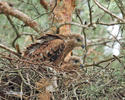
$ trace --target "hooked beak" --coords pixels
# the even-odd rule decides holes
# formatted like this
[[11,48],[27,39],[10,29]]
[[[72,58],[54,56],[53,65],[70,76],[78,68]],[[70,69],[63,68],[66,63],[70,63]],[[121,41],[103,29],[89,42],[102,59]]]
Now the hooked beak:
[[81,46],[83,50],[85,47],[85,45],[83,44]]
[[85,66],[82,64],[80,64],[80,68],[83,68]]
[[81,42],[80,42],[77,44],[81,47],[82,47],[83,50],[85,47],[85,45]]

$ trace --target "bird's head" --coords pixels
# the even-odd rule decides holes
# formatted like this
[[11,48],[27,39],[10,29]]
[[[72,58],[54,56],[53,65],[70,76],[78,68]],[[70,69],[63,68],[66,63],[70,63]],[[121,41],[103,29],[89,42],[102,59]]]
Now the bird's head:
[[73,56],[69,59],[69,63],[71,63],[76,66],[81,67],[83,67],[82,61],[79,57]]
[[69,36],[69,40],[70,38],[73,42],[75,46],[76,47],[80,47],[84,48],[85,47],[84,44],[84,37],[83,39],[82,35],[78,34],[72,34],[70,35]]

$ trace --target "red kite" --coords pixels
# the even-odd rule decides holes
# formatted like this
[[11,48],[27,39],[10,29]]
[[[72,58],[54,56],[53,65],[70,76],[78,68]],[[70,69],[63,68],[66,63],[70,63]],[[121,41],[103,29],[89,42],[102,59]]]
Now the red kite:
[[23,56],[33,62],[45,62],[45,61],[49,62],[53,65],[61,66],[60,65],[64,60],[64,59],[67,55],[70,52],[76,47],[84,47],[83,44],[83,39],[81,35],[77,34],[73,34],[66,36],[58,34],[44,34],[44,35],[40,37],[36,43],[32,44],[26,48],[25,52],[24,50],[24,54]]

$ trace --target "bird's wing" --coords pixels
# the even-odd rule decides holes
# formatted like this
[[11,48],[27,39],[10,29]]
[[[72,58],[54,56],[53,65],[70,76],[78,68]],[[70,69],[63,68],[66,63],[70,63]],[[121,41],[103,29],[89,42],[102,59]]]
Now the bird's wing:
[[61,39],[62,40],[67,37],[65,37],[65,36],[57,34],[45,34],[36,40],[40,41],[40,43],[46,42],[47,41],[51,41],[57,39]]
[[56,61],[56,63],[59,63],[61,59],[62,62],[64,62],[65,57],[73,50],[74,46],[74,42],[72,40],[68,40],[70,41],[65,42],[65,48],[64,48],[62,53],[59,60],[58,58]]
[[[28,58],[33,60],[34,61],[41,61],[45,62],[43,61],[48,61],[56,63],[56,60],[59,59],[59,58],[61,55],[65,47],[65,42],[63,40],[59,39],[54,39],[50,41],[45,41],[42,43],[38,43],[30,45],[27,49],[24,54],[24,57],[28,57]],[[59,63],[62,61],[58,62]]]

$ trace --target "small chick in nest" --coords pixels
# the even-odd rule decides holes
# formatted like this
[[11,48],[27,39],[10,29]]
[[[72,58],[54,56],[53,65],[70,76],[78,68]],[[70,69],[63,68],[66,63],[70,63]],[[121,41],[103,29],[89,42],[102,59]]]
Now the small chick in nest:
[[82,60],[79,58],[81,57],[71,56],[69,60],[64,62],[61,66],[62,67],[60,67],[62,71],[66,72],[70,72],[74,70],[79,70],[77,69],[83,68]]
[[66,86],[70,84],[74,81],[79,81],[77,80],[81,79],[83,72],[82,68],[84,67],[82,63],[82,61],[80,57],[72,56],[69,58],[70,59],[64,62],[63,63],[60,68],[62,70],[60,72],[63,76],[63,81],[61,80],[63,83],[60,84],[64,84]]

